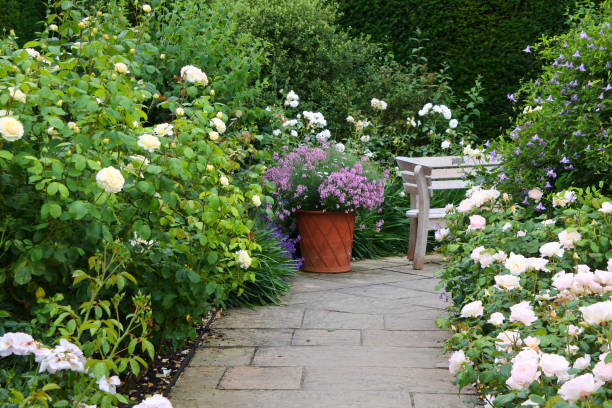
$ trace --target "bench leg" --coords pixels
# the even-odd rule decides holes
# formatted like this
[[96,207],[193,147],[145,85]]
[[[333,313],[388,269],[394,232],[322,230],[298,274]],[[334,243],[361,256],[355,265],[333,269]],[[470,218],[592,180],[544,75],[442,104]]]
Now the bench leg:
[[417,240],[417,231],[418,221],[415,217],[411,221],[410,225],[409,242],[407,257],[410,261],[414,259],[416,240]]
[[424,265],[424,260],[426,251],[427,241],[428,225],[427,221],[420,220],[417,224],[416,242],[414,254],[413,265],[413,269],[418,270],[422,269]]

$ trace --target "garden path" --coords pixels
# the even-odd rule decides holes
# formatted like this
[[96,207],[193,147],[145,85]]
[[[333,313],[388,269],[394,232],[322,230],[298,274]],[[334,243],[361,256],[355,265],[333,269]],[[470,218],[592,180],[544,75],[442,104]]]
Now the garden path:
[[423,270],[413,270],[410,262],[403,258],[396,257],[354,262],[352,271],[344,274],[323,274],[301,273],[296,277],[290,294],[286,297],[283,305],[227,311],[215,324],[210,337],[206,338],[171,393],[171,400],[175,408],[241,407],[260,408],[364,407],[373,408],[426,408],[473,407],[477,398],[472,393],[458,395],[447,368],[447,359],[440,355],[440,344],[449,334],[436,328],[434,320],[444,314],[445,302],[434,289],[438,281],[433,275],[439,267],[440,258],[427,257]]

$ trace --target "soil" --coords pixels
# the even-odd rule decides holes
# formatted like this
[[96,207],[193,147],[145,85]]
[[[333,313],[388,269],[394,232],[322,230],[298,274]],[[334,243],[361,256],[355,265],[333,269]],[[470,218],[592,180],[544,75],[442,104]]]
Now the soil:
[[196,328],[197,334],[196,339],[187,341],[182,348],[174,350],[170,347],[167,352],[162,352],[158,353],[154,361],[150,363],[148,369],[138,377],[135,384],[129,385],[130,390],[127,394],[131,404],[121,404],[119,408],[126,408],[131,407],[133,403],[141,401],[155,394],[160,394],[167,396],[189,362],[195,350],[206,336],[210,336],[209,328],[212,322],[220,317],[221,311],[213,311],[207,316],[203,316],[201,322]]

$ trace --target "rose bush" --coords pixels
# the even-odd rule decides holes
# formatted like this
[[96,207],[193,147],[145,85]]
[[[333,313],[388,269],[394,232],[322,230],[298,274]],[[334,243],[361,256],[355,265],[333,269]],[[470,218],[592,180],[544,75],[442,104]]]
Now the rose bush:
[[[548,216],[531,217],[531,211],[512,201],[510,195],[497,190],[472,188],[469,196],[446,216],[451,221],[443,240],[442,250],[447,259],[447,266],[441,271],[442,285],[453,300],[450,318],[438,321],[440,325],[452,328],[453,334],[447,345],[447,351],[456,350],[449,361],[460,387],[474,383],[487,402],[496,407],[531,405],[551,407],[604,407],[612,394],[608,375],[612,362],[608,356],[612,346],[612,307],[610,299],[612,291],[612,214],[606,207],[611,200],[593,189],[571,190],[571,195],[561,192],[561,196],[570,196],[574,198]],[[487,221],[482,228],[471,228],[475,215]]]

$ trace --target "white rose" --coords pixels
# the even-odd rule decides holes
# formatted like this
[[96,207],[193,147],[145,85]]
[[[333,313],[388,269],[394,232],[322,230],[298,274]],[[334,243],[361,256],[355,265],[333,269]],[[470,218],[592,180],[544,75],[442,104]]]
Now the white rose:
[[458,120],[456,119],[451,119],[449,122],[449,126],[451,129],[455,129],[458,125]]
[[562,257],[564,253],[564,249],[561,248],[561,244],[558,242],[551,242],[543,245],[539,248],[539,252],[540,252],[542,256],[549,257],[557,256],[558,257]]
[[471,364],[470,359],[466,358],[465,354],[463,350],[459,350],[454,352],[449,359],[449,370],[452,375],[456,375],[464,364]]
[[261,200],[259,196],[258,195],[254,195],[252,198],[252,200],[253,204],[257,207],[261,206]]
[[122,190],[125,180],[121,174],[121,172],[115,168],[111,166],[103,169],[98,172],[96,176],[96,181],[98,185],[103,188],[105,192],[112,193],[117,193]]
[[506,290],[521,289],[520,283],[520,279],[518,276],[510,275],[496,275],[494,278],[496,283],[496,287],[500,289]]
[[226,130],[226,126],[224,122],[220,119],[216,117],[215,117],[211,119],[211,126],[214,126],[217,130],[220,133],[224,133]]
[[608,321],[612,320],[612,301],[605,301],[603,302],[595,303],[591,305],[578,308],[582,314],[583,319],[589,324],[592,325],[601,324]]
[[111,394],[116,394],[116,386],[119,386],[121,382],[120,381],[118,376],[112,376],[108,378],[104,376],[95,382],[97,383],[100,390]]
[[510,307],[511,314],[509,318],[510,321],[517,321],[529,327],[537,318],[531,306],[528,301],[524,301]]
[[482,316],[484,311],[484,308],[482,304],[482,301],[478,300],[467,304],[462,308],[461,313],[461,317],[467,318],[468,317],[475,317]]
[[612,213],[612,203],[609,201],[605,201],[607,202],[602,203],[601,207],[598,211],[602,212],[603,213],[608,214]]
[[572,367],[576,369],[582,370],[590,366],[591,361],[591,357],[588,354],[582,357],[578,358],[577,358]]
[[514,275],[519,275],[527,270],[527,265],[526,258],[521,255],[515,254],[511,252],[509,256],[505,261],[504,266]]
[[137,144],[141,147],[150,152],[151,153],[155,150],[160,148],[161,144],[160,140],[155,136],[150,134],[144,134],[140,136],[139,136]]
[[151,12],[152,10],[151,6],[148,4],[144,4],[142,7],[143,11],[147,13]]
[[172,408],[171,402],[160,394],[156,394],[144,400],[139,404],[134,406],[133,408]]
[[356,120],[352,117],[354,116],[349,116],[351,115],[347,116],[346,121],[350,123],[352,123]]
[[52,31],[56,31],[58,30],[58,26],[55,24],[50,24],[49,26],[49,30]]
[[274,129],[276,130],[272,130],[274,131],[272,132],[274,136],[279,136],[281,134],[281,130],[279,129]]
[[203,71],[196,67],[191,65],[188,65],[181,68],[180,72],[181,78],[186,81],[192,83],[196,83],[206,85],[208,84],[208,79],[206,75]]
[[122,74],[126,74],[130,72],[129,71],[128,67],[125,63],[119,62],[117,63],[115,63],[114,66],[115,71],[116,71]]
[[185,113],[184,109],[181,107],[177,107],[175,111],[176,115],[179,116],[183,116]]
[[171,136],[173,133],[173,125],[168,123],[161,123],[163,124],[159,124],[154,127],[154,133],[158,136],[162,137],[167,136]]
[[345,151],[345,147],[344,144],[340,143],[337,143],[335,146],[336,149],[341,153],[343,153]]
[[500,312],[496,312],[492,314],[487,322],[497,327],[500,327],[503,323],[505,319],[504,315]]
[[227,177],[225,176],[221,176],[219,179],[220,184],[224,186],[228,186],[229,185],[229,181]]
[[566,250],[567,249],[573,249],[574,247],[574,243],[578,241],[582,238],[581,234],[576,231],[572,231],[564,230],[558,234],[558,237],[560,242]]
[[549,377],[554,376],[559,377],[563,377],[566,375],[569,368],[569,363],[562,355],[543,353],[540,358],[540,366],[544,374]]
[[447,149],[451,146],[451,142],[447,139],[445,140],[441,143],[441,148],[443,149]]
[[12,98],[17,101],[22,103],[26,103],[26,95],[20,89],[16,89],[12,87],[8,88],[11,98]]
[[16,141],[22,138],[24,134],[24,128],[21,122],[14,118],[10,117],[0,117],[0,134],[6,141],[12,142]]
[[571,403],[588,396],[598,390],[603,384],[603,382],[596,380],[590,372],[579,376],[564,383],[558,390],[558,395],[565,400]]

